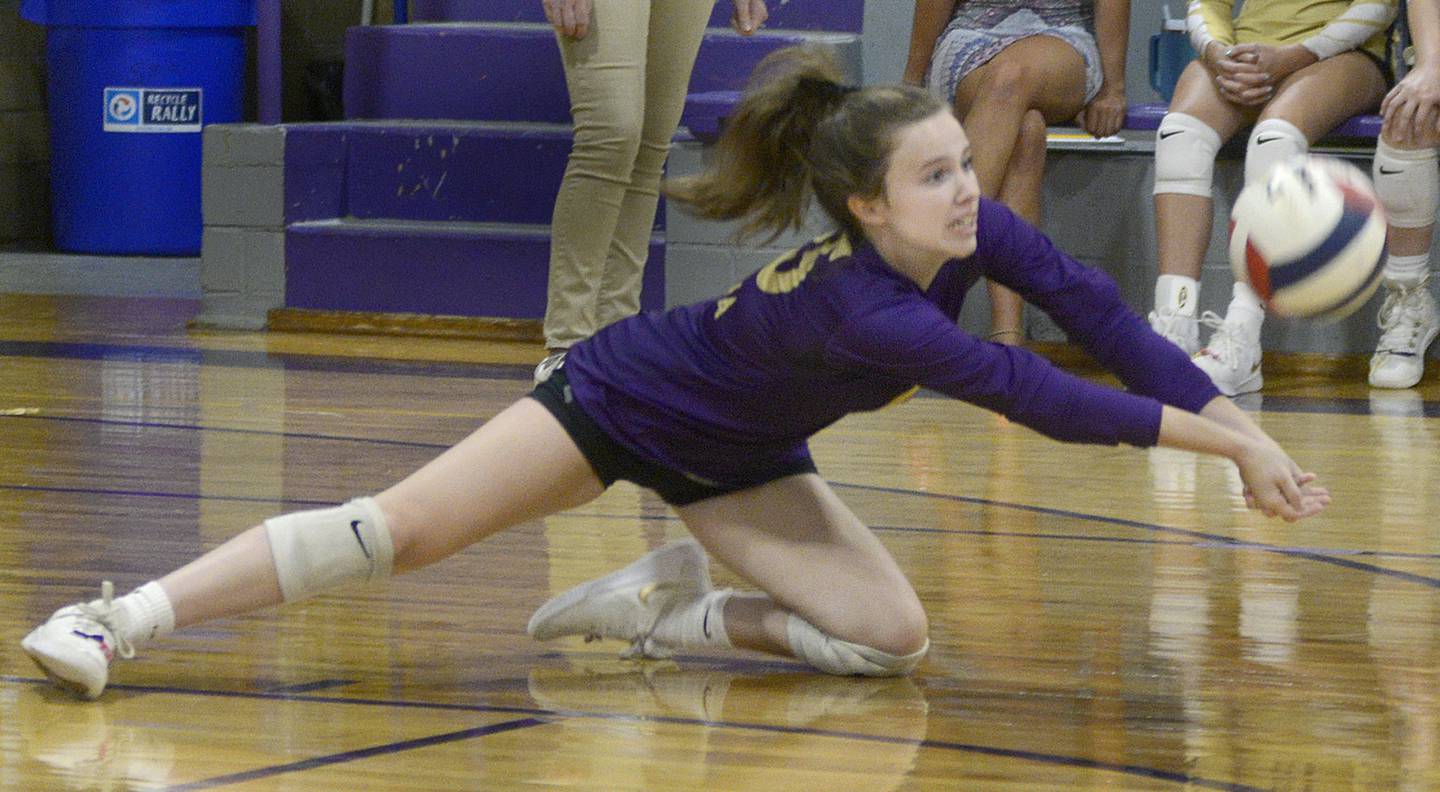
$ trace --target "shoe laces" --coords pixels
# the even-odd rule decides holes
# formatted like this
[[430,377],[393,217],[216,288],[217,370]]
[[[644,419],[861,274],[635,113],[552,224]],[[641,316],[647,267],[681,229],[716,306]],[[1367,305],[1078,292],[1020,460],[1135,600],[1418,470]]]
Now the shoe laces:
[[1433,323],[1434,306],[1428,292],[1429,275],[1414,284],[1388,285],[1386,296],[1378,315],[1377,323],[1382,332],[1377,350],[1386,353],[1398,352],[1414,354],[1414,348],[1425,331],[1428,317]]
[[102,596],[100,600],[80,604],[76,606],[81,616],[103,626],[114,639],[116,652],[122,659],[132,659],[136,653],[133,644],[122,635],[113,625],[113,620],[117,610],[113,603],[114,589],[112,581],[102,581]]
[[1214,331],[1210,337],[1203,351],[1206,354],[1229,366],[1230,370],[1239,370],[1239,351],[1242,346],[1239,336],[1238,328],[1235,324],[1227,323],[1225,319],[1212,311],[1204,311],[1199,319],[1199,324]]
[[1172,308],[1166,307],[1152,310],[1148,317],[1153,330],[1158,334],[1168,338],[1175,334],[1176,326],[1182,314]]
[[[635,612],[627,611],[615,613],[597,630],[586,634],[583,639],[588,643],[605,638],[603,632],[622,633],[629,632],[633,627],[637,633],[631,641],[631,647],[621,655],[625,658],[636,657],[668,657],[651,638],[651,634],[659,620],[664,614],[664,610],[656,610],[648,625],[635,622]],[[650,608],[650,599],[658,593],[666,592],[682,588],[675,583],[661,582],[652,582],[642,587],[637,594],[638,608],[642,615]]]

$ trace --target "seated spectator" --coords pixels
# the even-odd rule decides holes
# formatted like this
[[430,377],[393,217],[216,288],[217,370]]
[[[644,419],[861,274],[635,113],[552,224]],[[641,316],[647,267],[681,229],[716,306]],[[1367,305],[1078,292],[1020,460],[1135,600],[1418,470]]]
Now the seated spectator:
[[[950,104],[972,137],[974,165],[983,195],[996,198],[1031,223],[1039,225],[1047,124],[1074,122],[1098,138],[1116,133],[1123,123],[1125,111],[1125,64],[1130,12],[1130,0],[970,0],[917,0],[905,81],[915,85],[927,84],[934,95]],[[1021,299],[1013,292],[990,282],[991,341],[1015,345],[1023,341]]]

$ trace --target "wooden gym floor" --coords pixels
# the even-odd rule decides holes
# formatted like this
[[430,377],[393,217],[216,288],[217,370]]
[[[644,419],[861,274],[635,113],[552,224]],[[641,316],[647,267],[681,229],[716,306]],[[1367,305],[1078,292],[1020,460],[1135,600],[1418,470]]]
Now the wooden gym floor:
[[0,296],[0,790],[338,790],[577,789],[662,790],[1416,790],[1440,788],[1440,395],[1433,368],[1418,391],[1372,394],[1362,383],[1268,372],[1259,420],[1335,493],[1327,514],[1293,526],[1247,514],[1229,464],[1175,452],[1059,445],[967,405],[932,397],[843,421],[813,442],[822,474],[876,531],[912,578],[931,616],[933,651],[912,679],[874,680],[821,677],[786,659],[708,654],[642,662],[617,660],[618,643],[532,642],[523,632],[530,611],[556,591],[621,565],[684,530],[654,497],[623,484],[586,507],[511,530],[428,570],[376,587],[182,632],[115,666],[110,691],[97,703],[76,702],[49,688],[17,646],[24,633],[58,606],[96,595],[102,577],[128,591],[270,515],[375,491],[418,466],[523,393],[539,347],[457,341],[188,331],[194,300]]

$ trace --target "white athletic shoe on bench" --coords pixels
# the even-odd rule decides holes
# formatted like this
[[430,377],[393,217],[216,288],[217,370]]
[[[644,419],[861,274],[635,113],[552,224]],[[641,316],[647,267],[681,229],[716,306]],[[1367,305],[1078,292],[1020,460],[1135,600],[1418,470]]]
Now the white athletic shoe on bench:
[[589,641],[604,638],[630,641],[632,645],[622,656],[660,658],[669,656],[670,652],[649,639],[655,624],[677,604],[688,602],[712,589],[706,553],[694,539],[686,539],[663,546],[620,570],[579,585],[551,599],[534,612],[526,629],[536,640],[549,640],[563,636],[582,635]]

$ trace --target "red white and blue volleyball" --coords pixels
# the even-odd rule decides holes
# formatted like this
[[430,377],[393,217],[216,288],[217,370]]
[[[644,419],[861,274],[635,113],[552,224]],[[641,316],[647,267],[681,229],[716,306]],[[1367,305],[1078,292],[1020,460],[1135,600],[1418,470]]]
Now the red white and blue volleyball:
[[1238,197],[1231,212],[1229,256],[1235,275],[1253,288],[1271,313],[1282,316],[1338,319],[1356,310],[1372,296],[1380,281],[1386,250],[1386,218],[1369,177],[1358,168],[1339,159],[1320,156],[1299,156],[1278,164],[1266,178],[1247,185]]

